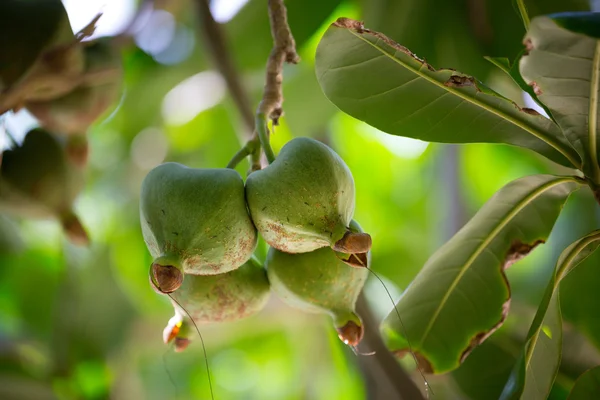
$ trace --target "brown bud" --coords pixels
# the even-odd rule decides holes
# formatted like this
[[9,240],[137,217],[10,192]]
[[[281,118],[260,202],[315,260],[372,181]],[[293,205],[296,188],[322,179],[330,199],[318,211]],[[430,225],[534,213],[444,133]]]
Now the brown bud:
[[88,246],[90,242],[89,237],[85,229],[76,215],[72,213],[68,213],[67,215],[63,216],[61,221],[63,229],[69,239],[73,244],[81,246]]
[[151,267],[151,281],[156,290],[164,294],[172,293],[180,287],[183,281],[183,274],[176,267],[169,265],[164,266],[154,262]]
[[337,328],[338,336],[346,345],[353,346],[357,346],[363,338],[364,332],[362,325],[358,325],[355,321],[348,321],[342,328]]
[[372,244],[372,240],[370,235],[366,233],[356,232],[347,231],[341,239],[339,240],[332,246],[333,250],[345,253],[353,254],[366,253],[371,249]]
[[185,350],[191,342],[190,340],[186,338],[176,337],[175,340],[174,344],[175,348],[175,352],[181,352]]

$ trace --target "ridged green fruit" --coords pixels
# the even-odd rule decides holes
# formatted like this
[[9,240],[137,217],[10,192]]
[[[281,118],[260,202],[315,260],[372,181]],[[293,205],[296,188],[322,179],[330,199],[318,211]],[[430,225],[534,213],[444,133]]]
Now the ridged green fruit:
[[341,340],[348,345],[355,346],[361,341],[364,332],[361,319],[355,312],[355,304],[368,276],[368,268],[354,268],[341,261],[331,248],[322,248],[311,252],[299,254],[290,254],[271,248],[268,253],[266,264],[267,274],[272,288],[276,295],[289,305],[308,312],[325,313],[330,315],[333,319],[335,327]]
[[50,133],[41,129],[33,129],[26,136],[21,146],[3,152],[0,173],[0,208],[10,213],[29,218],[42,218],[55,217],[59,219],[70,239],[77,244],[87,244],[88,240],[87,234],[72,209],[72,204],[84,186],[84,177],[82,171],[74,166],[70,161],[63,145]]
[[246,182],[246,195],[249,209],[253,220],[260,234],[270,246],[288,253],[302,253],[328,246],[345,253],[360,253],[368,251],[371,245],[371,238],[366,234],[354,234],[348,228],[353,215],[355,206],[355,189],[352,174],[342,159],[329,147],[315,140],[308,138],[296,138],[287,143],[282,149],[276,160],[265,169],[251,173]]
[[250,259],[257,242],[257,232],[248,214],[244,194],[244,185],[241,176],[233,169],[197,169],[171,162],[162,164],[150,171],[142,183],[140,203],[140,215],[143,237],[150,252],[155,259],[152,265],[152,272],[162,292],[171,292],[180,287],[184,274],[211,275],[219,274],[236,269]]
[[[176,350],[182,350],[189,343],[190,337],[195,331],[189,317],[193,318],[196,324],[205,323],[228,322],[234,321],[252,316],[262,310],[267,302],[270,294],[270,287],[265,270],[256,259],[252,258],[238,269],[222,274],[206,276],[194,275],[188,275],[179,289],[171,295],[172,301],[175,311],[175,315],[169,322],[163,333],[163,338],[166,344],[175,339]],[[156,282],[151,282],[156,291]]]
[[25,106],[40,122],[42,126],[54,132],[69,135],[85,134],[90,126],[113,105],[117,102],[122,92],[122,84],[123,72],[120,54],[111,43],[110,39],[103,39],[88,43],[84,49],[85,59],[85,72],[90,78],[83,84],[77,87],[71,92],[58,98],[46,101],[35,101],[27,102]]

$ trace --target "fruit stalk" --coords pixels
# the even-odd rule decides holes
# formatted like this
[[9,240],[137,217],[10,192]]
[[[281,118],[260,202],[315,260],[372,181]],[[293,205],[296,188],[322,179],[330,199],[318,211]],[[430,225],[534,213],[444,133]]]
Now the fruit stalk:
[[256,113],[256,128],[254,138],[259,140],[269,163],[273,161],[275,157],[269,143],[269,138],[268,121],[271,120],[274,127],[278,124],[278,120],[283,114],[283,110],[282,105],[284,100],[282,87],[283,77],[283,63],[296,64],[301,60],[296,51],[296,45],[287,20],[287,10],[282,0],[269,0],[269,17],[274,45],[268,59],[266,69],[265,84],[262,99],[258,106]]

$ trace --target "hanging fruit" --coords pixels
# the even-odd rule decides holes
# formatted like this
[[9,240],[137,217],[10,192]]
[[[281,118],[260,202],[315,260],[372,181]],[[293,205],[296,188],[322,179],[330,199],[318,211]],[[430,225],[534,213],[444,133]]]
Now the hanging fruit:
[[60,97],[45,101],[28,101],[25,106],[40,122],[42,126],[54,132],[70,135],[85,134],[90,126],[112,106],[116,103],[121,95],[123,75],[121,57],[118,50],[112,44],[111,40],[106,38],[85,44],[84,52],[86,81],[72,91]]
[[303,253],[327,246],[344,253],[365,253],[371,248],[371,237],[367,234],[353,232],[348,228],[354,212],[355,202],[355,189],[352,174],[342,159],[329,147],[315,140],[308,138],[295,138],[285,145],[275,161],[265,169],[254,172],[248,177],[246,184],[246,195],[251,216],[260,234],[269,245],[281,251],[291,253]]
[[18,216],[29,218],[46,218],[53,217],[58,218],[71,241],[78,244],[88,244],[88,237],[82,225],[72,209],[74,200],[82,189],[84,184],[84,178],[81,170],[75,167],[68,158],[64,146],[48,131],[39,128],[29,131],[21,145],[3,152],[2,157],[2,167],[0,171],[0,209]]
[[[189,343],[189,338],[194,332],[191,326],[190,316],[197,323],[229,322],[249,317],[263,309],[269,297],[270,289],[265,269],[256,259],[252,258],[238,268],[226,273],[215,275],[188,275],[178,290],[170,295],[176,314],[169,322],[164,331],[163,338],[166,344],[175,339],[176,349],[181,350]],[[151,284],[158,292],[157,284],[151,277]]]
[[83,47],[80,41],[93,31],[97,17],[77,35],[73,34],[67,14],[60,0],[32,0],[28,1],[10,0],[3,0],[0,5],[0,115],[9,110],[19,110],[28,101],[39,101],[52,99],[67,93],[80,84],[85,67],[85,60]]
[[361,319],[355,312],[355,304],[368,276],[368,268],[354,268],[341,261],[331,248],[321,248],[308,253],[290,254],[271,248],[268,254],[266,262],[267,273],[272,289],[283,301],[292,306],[308,312],[324,313],[331,316],[340,339],[345,343],[351,346],[357,346],[363,335],[363,328]]
[[180,287],[184,274],[214,275],[234,270],[246,262],[251,256],[256,246],[257,238],[256,230],[248,214],[245,201],[243,180],[237,172],[231,169],[196,169],[172,162],[163,164],[153,169],[145,178],[142,184],[140,203],[140,216],[143,236],[151,255],[155,258],[152,267],[152,272],[162,292],[171,292]]

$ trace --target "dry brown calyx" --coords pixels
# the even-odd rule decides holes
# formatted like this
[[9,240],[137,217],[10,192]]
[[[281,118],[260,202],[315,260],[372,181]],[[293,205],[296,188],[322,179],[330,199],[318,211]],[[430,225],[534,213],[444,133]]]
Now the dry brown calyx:
[[371,248],[372,244],[372,240],[370,235],[366,233],[358,232],[352,232],[348,230],[341,239],[336,242],[332,247],[334,251],[350,254],[356,254],[367,253]]
[[191,342],[189,339],[180,337],[176,337],[174,342],[175,352],[181,352],[185,350]]
[[169,265],[161,265],[157,263],[153,263],[151,267],[151,283],[154,289],[163,294],[171,293],[177,290],[181,285],[183,281],[183,274],[176,267]]
[[85,229],[80,221],[76,215],[71,212],[69,212],[61,217],[61,223],[64,231],[71,242],[76,245],[81,246],[88,246],[90,243],[89,237]]
[[359,344],[362,339],[364,334],[364,330],[362,325],[358,325],[355,321],[350,321],[340,328],[337,328],[338,336],[342,342],[343,342],[347,345],[355,347]]
[[347,259],[344,259],[340,258],[343,262],[352,267],[357,268],[364,268],[368,267],[368,257],[367,253],[359,253],[355,254],[350,254]]

